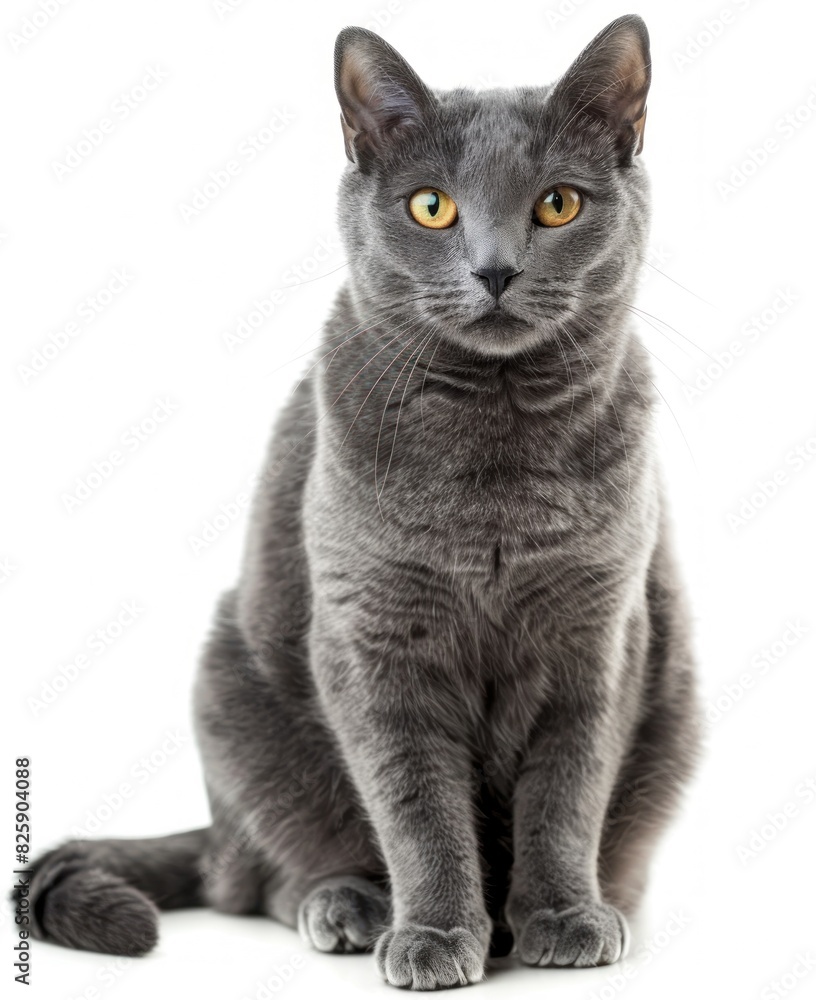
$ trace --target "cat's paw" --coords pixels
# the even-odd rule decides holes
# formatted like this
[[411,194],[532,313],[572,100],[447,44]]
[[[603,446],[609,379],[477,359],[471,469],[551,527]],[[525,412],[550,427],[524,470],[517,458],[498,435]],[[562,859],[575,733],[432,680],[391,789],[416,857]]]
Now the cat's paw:
[[327,879],[314,888],[301,903],[298,914],[298,929],[305,943],[323,952],[346,952],[363,951],[372,947],[377,936],[388,921],[388,898],[384,891],[364,878],[350,877]]
[[601,903],[583,903],[561,911],[542,909],[533,912],[517,935],[518,953],[522,961],[527,965],[591,967],[615,963],[627,953],[629,933],[625,917],[614,907]]
[[378,941],[375,950],[375,959],[380,973],[390,985],[421,990],[429,990],[470,984],[480,981],[484,975],[484,948],[474,934],[462,927],[446,931],[415,924],[409,924],[394,930],[387,931]]

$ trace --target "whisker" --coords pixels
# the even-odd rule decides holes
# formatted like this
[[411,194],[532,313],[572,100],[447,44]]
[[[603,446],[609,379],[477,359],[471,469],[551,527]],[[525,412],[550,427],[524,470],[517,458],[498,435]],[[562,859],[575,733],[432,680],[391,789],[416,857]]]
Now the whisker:
[[631,468],[628,457],[628,451],[626,446],[625,437],[616,406],[612,397],[610,388],[589,355],[580,346],[576,344],[583,355],[585,353],[587,359],[601,379],[604,389],[606,397],[614,413],[616,421],[618,425],[627,469],[627,480],[626,503],[628,508],[631,503]]
[[439,338],[429,361],[426,366],[420,390],[420,401],[419,405],[421,422],[422,426],[423,434],[425,433],[425,428],[423,406],[423,397],[424,389],[428,374],[441,342],[441,338]]
[[[371,326],[363,328],[359,330],[340,344],[331,347],[312,364],[300,378],[292,391],[292,395],[296,392],[300,385],[323,360],[332,355],[332,360],[341,348],[363,334],[369,332],[373,329],[381,322],[384,317],[380,316]],[[387,328],[373,339],[375,344],[390,332]],[[327,370],[331,364],[330,360]],[[306,352],[307,355],[313,352]]]
[[[367,320],[371,325],[360,329],[339,344],[332,346],[309,367],[296,384],[291,394],[296,392],[300,385],[323,360],[331,354],[335,354],[344,346],[362,334],[369,331],[377,326],[393,312],[398,314],[407,303],[423,300],[424,296],[420,294],[410,299],[405,300],[395,307],[388,307]],[[323,346],[361,325],[359,321],[346,330],[326,338]],[[375,344],[389,331],[384,331],[384,333],[374,338]],[[305,357],[312,354],[312,348],[299,357]]]
[[676,333],[712,361],[716,360],[704,349],[698,345],[687,336],[665,321],[630,303],[623,303],[629,310],[646,317],[653,319],[658,323],[666,327]]
[[[359,326],[361,322],[369,322],[373,325],[391,312],[399,312],[405,305],[424,299],[425,295],[421,293],[400,300],[398,304],[386,307],[375,313],[375,319],[368,317],[363,320],[359,319],[345,330],[327,337],[325,343],[342,337]],[[330,322],[339,317],[345,307],[341,306],[329,313],[321,324],[314,330],[300,341],[301,345],[306,343],[315,336],[326,330]],[[273,375],[294,362],[310,355],[316,349],[312,347],[301,354],[289,359],[266,374]],[[378,298],[381,293],[376,292],[357,300],[357,305]]]
[[345,261],[337,267],[329,271],[311,278],[304,279],[286,286],[282,289],[275,289],[278,290],[293,289],[322,279],[335,273],[343,268],[348,266],[349,262]]
[[[327,408],[325,412],[319,416],[312,426],[282,457],[274,467],[279,468],[286,459],[317,430],[322,421],[328,416],[347,390],[369,364],[392,343],[400,337],[398,333],[394,338],[364,364],[361,368],[344,387],[339,394]],[[386,371],[405,348],[403,347],[387,366]]]
[[[675,422],[691,459],[695,471],[699,472],[696,461],[680,422],[671,406],[663,393],[650,376],[628,352],[624,351],[625,354],[652,386],[661,398]],[[600,337],[596,337],[605,349],[611,353],[614,353],[609,346]],[[589,324],[594,326],[603,333],[603,329],[595,324]],[[592,336],[596,336],[591,331],[587,331]],[[641,342],[641,346],[650,353]],[[584,323],[589,321],[584,318]],[[660,359],[653,355],[658,361]]]
[[[640,388],[634,380],[631,374],[620,359],[619,355],[616,355],[608,345],[604,342],[602,338],[590,330],[585,331],[591,336],[614,357],[631,382],[633,387],[644,403],[649,403],[640,390]],[[641,372],[645,375],[643,370],[625,349],[621,348],[622,353],[634,364],[638,367]],[[584,322],[591,322],[585,319]],[[599,326],[595,328],[601,329]]]
[[571,403],[570,412],[568,418],[568,430],[570,430],[576,399],[576,389],[568,358],[565,350],[559,339],[556,337],[556,343],[565,365],[565,367],[571,391]]
[[712,308],[716,308],[711,302],[694,292],[655,265],[643,255],[641,255],[642,262],[673,283],[700,301]]
[[591,395],[593,407],[593,418],[594,422],[593,429],[593,482],[595,478],[596,459],[597,421],[597,410],[594,391],[588,370],[582,356],[583,354],[577,342],[567,328],[563,327],[565,333],[579,352],[579,357],[584,367],[587,379],[587,385]]
[[[392,363],[402,353],[403,347],[387,366],[372,385],[354,416],[348,429],[340,445],[340,450],[344,445],[366,403],[376,388],[376,387],[388,371]],[[413,343],[413,338],[406,347]],[[392,339],[386,346],[393,342]],[[408,325],[407,323],[402,326]]]
[[[665,367],[670,374],[682,384],[685,384],[685,380],[676,372],[671,367],[666,361],[649,349],[643,341],[642,337],[638,337],[638,344],[656,361]],[[603,333],[606,332],[602,326],[592,323],[585,315],[579,320],[583,323],[587,323]],[[604,341],[604,347],[608,347]]]
[[[379,511],[382,519],[385,520],[380,501],[380,494],[377,490],[377,474],[379,455],[381,437],[387,412],[391,397],[405,369],[412,359],[414,351],[406,361],[392,384],[384,405],[375,447],[374,458],[374,484],[376,497]],[[418,334],[409,341],[405,348],[409,347],[417,340]]]
[[[401,413],[409,385],[423,351],[430,341],[434,331],[430,331],[421,343],[415,360],[413,366],[410,371],[401,397],[394,429],[391,449],[388,461],[381,485],[378,494],[378,503],[383,493],[395,450]],[[375,454],[375,489],[376,487],[376,460],[377,456]],[[401,371],[398,380],[402,374]]]

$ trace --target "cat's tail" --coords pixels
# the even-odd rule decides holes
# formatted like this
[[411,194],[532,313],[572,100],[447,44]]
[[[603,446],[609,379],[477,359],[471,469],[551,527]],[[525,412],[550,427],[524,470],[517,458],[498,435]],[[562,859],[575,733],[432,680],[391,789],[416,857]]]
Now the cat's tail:
[[32,935],[37,938],[70,947],[127,956],[140,956],[149,951],[158,940],[158,910],[205,905],[203,886],[199,868],[207,847],[208,828],[156,838],[124,840],[72,841],[45,854],[33,864],[27,890],[15,888],[14,896],[19,907],[25,894]]

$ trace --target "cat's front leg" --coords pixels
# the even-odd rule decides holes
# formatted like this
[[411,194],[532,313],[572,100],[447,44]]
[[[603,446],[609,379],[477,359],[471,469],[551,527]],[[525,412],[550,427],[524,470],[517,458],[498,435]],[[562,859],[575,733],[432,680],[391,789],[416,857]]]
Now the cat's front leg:
[[[614,963],[625,955],[630,937],[624,915],[602,900],[597,876],[599,845],[609,798],[620,763],[627,721],[601,684],[590,682],[580,695],[557,698],[542,712],[518,777],[514,800],[514,861],[506,911],[519,957],[525,964],[588,967]],[[603,664],[583,665],[588,676],[603,677]]]
[[[484,902],[480,861],[470,788],[470,764],[459,728],[466,713],[444,678],[445,667],[434,659],[434,642],[425,623],[410,625],[397,608],[379,621],[363,612],[317,607],[310,638],[312,668],[325,712],[337,738],[353,780],[374,827],[390,875],[394,924],[378,941],[374,954],[382,976],[392,985],[423,990],[477,983],[483,976],[491,928]],[[376,603],[382,600],[382,592],[369,596]]]

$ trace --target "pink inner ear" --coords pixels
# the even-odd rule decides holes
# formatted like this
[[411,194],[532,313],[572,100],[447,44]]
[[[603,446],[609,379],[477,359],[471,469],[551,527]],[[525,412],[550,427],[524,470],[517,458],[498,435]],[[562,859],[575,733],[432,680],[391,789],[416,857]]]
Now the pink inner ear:
[[365,87],[366,75],[363,64],[364,60],[350,52],[345,55],[341,69],[340,79],[342,92],[351,106],[343,109],[348,126],[354,131],[361,131],[366,125],[360,120],[365,117],[364,109],[369,101],[369,96],[366,92]]
[[630,122],[638,121],[644,116],[644,103],[649,82],[649,78],[647,68],[643,61],[643,54],[639,46],[633,41],[624,45],[618,65],[619,79],[618,89],[624,99],[620,109],[623,120]]
[[390,84],[386,76],[366,56],[359,53],[349,52],[345,58],[341,71],[341,87],[351,105],[349,111],[352,117],[348,123],[355,132],[382,129],[397,123],[401,117],[412,117],[414,106],[397,84]]
[[650,72],[648,46],[635,30],[621,26],[612,31],[608,27],[587,48],[565,74],[566,86],[575,92],[576,102],[599,113],[612,120],[619,126],[640,124],[638,131],[642,132],[642,122],[650,81]]
[[343,113],[349,128],[354,132],[386,130],[394,126],[417,121],[420,115],[416,100],[421,100],[421,95],[411,95],[411,81],[401,82],[389,67],[378,65],[377,60],[359,50],[352,49],[345,54],[340,73],[340,89],[344,97]]

